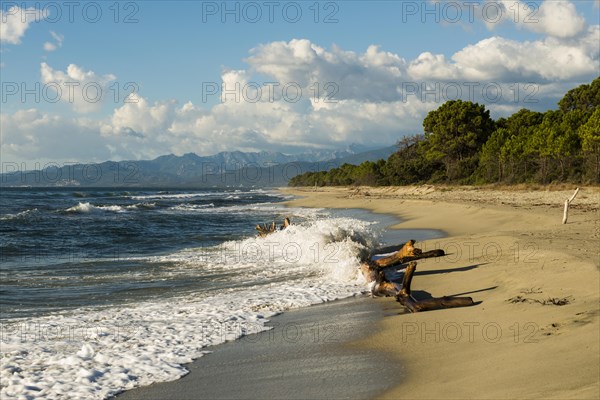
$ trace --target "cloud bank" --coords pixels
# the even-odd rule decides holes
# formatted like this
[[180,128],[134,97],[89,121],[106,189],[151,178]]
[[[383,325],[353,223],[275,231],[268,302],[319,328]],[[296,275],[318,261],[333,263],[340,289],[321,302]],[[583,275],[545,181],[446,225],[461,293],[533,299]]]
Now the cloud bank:
[[[135,94],[104,118],[60,116],[34,109],[24,110],[2,117],[2,138],[3,158],[84,161],[88,160],[152,158],[167,153],[181,154],[192,151],[202,155],[236,149],[248,151],[268,150],[290,152],[322,148],[337,148],[356,143],[382,147],[393,143],[405,135],[420,133],[425,115],[446,101],[458,98],[484,103],[496,117],[510,114],[523,107],[543,110],[554,106],[565,91],[597,77],[600,69],[600,25],[587,26],[572,4],[565,1],[543,2],[536,14],[539,23],[513,22],[542,35],[538,40],[519,41],[495,35],[465,47],[450,56],[425,52],[411,60],[372,44],[362,52],[349,51],[333,45],[329,48],[302,38],[261,44],[249,50],[244,70],[222,70],[220,82],[204,82],[202,86],[203,103],[182,103],[175,100],[153,101]],[[40,71],[44,84],[76,82],[81,86],[94,82],[105,90],[117,78],[111,74],[99,74],[72,63],[64,72],[43,62]],[[102,104],[88,102],[82,95],[70,102],[75,114],[88,115],[100,110]],[[63,147],[52,143],[67,143]]]

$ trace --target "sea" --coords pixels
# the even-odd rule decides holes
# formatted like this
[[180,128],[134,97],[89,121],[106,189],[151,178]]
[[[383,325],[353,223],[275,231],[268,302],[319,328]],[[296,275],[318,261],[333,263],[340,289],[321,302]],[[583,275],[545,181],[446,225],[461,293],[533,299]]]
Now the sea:
[[[132,388],[177,379],[189,372],[183,365],[210,352],[212,346],[269,329],[268,318],[287,310],[363,294],[369,289],[358,268],[360,259],[373,247],[402,242],[411,238],[422,240],[440,235],[434,231],[397,231],[392,237],[386,228],[398,221],[391,217],[372,214],[363,210],[336,210],[288,207],[282,203],[292,197],[270,189],[217,189],[195,190],[161,189],[1,188],[0,201],[0,399],[103,399]],[[258,237],[255,225],[274,222],[279,226],[287,216],[292,225],[265,237]]]

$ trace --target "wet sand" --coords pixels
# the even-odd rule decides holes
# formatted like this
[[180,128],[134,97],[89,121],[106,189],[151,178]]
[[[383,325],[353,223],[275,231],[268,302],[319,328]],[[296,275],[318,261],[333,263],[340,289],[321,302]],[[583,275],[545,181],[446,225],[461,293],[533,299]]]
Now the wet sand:
[[356,341],[366,337],[377,330],[378,322],[387,314],[395,314],[398,310],[379,301],[362,296],[285,312],[271,319],[272,330],[246,336],[238,340],[210,348],[213,352],[187,365],[190,373],[179,380],[157,384],[128,391],[117,396],[118,400],[185,399],[366,399],[376,397],[398,384],[404,375],[402,365],[383,352],[352,345]]

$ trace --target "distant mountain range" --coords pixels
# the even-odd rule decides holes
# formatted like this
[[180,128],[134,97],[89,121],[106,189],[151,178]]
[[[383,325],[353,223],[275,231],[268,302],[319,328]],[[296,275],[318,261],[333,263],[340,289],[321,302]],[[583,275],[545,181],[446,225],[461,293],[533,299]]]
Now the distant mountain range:
[[353,164],[387,158],[397,150],[395,146],[368,150],[364,147],[353,145],[344,150],[328,151],[317,151],[293,155],[289,155],[278,152],[223,152],[209,156],[199,156],[193,153],[188,153],[181,156],[165,155],[152,160],[130,161],[109,161],[91,164],[75,164],[63,166],[52,165],[41,170],[31,171],[18,171],[16,166],[14,172],[7,163],[4,168],[5,173],[0,174],[0,186],[5,187],[34,186],[51,187],[68,187],[72,186],[93,187],[232,187],[275,187],[287,185],[289,179],[304,172],[328,170],[346,163]]

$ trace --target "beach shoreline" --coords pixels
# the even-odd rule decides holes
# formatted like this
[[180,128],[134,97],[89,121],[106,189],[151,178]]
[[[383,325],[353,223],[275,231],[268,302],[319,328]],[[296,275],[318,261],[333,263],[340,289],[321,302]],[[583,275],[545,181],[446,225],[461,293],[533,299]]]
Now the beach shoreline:
[[[367,295],[367,285],[358,284],[359,293],[349,297],[344,296],[308,306],[288,309],[280,314],[270,317],[265,325],[274,329],[255,333],[249,332],[235,340],[205,348],[207,354],[182,366],[189,372],[176,380],[158,382],[145,386],[139,386],[119,393],[113,398],[124,399],[162,399],[166,398],[189,399],[204,398],[219,399],[239,399],[274,398],[297,399],[333,399],[340,398],[360,400],[377,396],[392,388],[402,377],[403,366],[384,352],[354,346],[353,343],[371,334],[373,329],[388,312],[397,313],[395,305],[388,311],[389,304],[378,299],[374,300]],[[387,230],[388,226],[399,223],[399,219],[390,214],[375,214],[363,208],[328,211],[323,214],[335,224],[337,220],[364,221],[373,231]],[[390,244],[409,239],[414,234],[418,237],[439,237],[441,232],[424,230],[395,231],[391,230],[377,236],[379,242]],[[340,254],[326,253],[336,263],[342,262]],[[282,206],[280,212],[289,209]]]
[[[600,393],[599,372],[599,272],[597,244],[600,238],[599,192],[583,188],[573,206],[568,224],[561,225],[562,209],[560,200],[573,191],[541,192],[479,190],[467,188],[404,187],[399,188],[282,188],[282,192],[295,195],[286,206],[334,209],[359,209],[392,216],[400,221],[389,229],[434,229],[447,235],[416,243],[423,251],[441,247],[448,253],[447,257],[419,261],[413,284],[413,292],[426,296],[461,295],[474,297],[476,306],[411,314],[392,298],[354,297],[287,311],[272,318],[275,329],[209,348],[213,353],[185,365],[191,373],[178,380],[150,385],[121,393],[117,399],[268,398],[305,399],[338,398],[506,399],[519,398],[544,399],[549,398],[596,399]],[[327,326],[332,322],[337,325],[335,341],[315,340],[311,334],[298,341],[285,339],[290,330],[314,333],[314,326]]]
[[341,208],[365,208],[374,212],[394,214],[404,220],[393,228],[417,228],[438,229],[447,233],[448,237],[416,243],[424,250],[442,248],[449,254],[444,258],[419,261],[412,288],[436,297],[444,295],[471,295],[477,304],[472,307],[408,314],[392,299],[386,299],[397,306],[398,313],[382,320],[371,336],[355,342],[358,347],[380,351],[393,355],[406,367],[406,379],[377,398],[386,399],[409,398],[593,398],[600,396],[599,335],[599,283],[598,244],[600,240],[599,188],[583,188],[572,205],[568,223],[561,224],[563,203],[574,191],[519,190],[421,186],[396,188],[284,188],[283,192],[297,196],[287,204],[298,207]]
[[403,366],[384,353],[350,344],[371,334],[375,325],[390,311],[387,305],[364,296],[356,296],[287,311],[271,318],[267,325],[274,329],[245,336],[237,340],[218,345],[207,349],[211,353],[185,365],[189,373],[181,378],[170,382],[161,382],[123,392],[114,397],[119,400],[208,399],[335,399],[339,398],[360,400],[377,396],[396,385],[403,375]]

